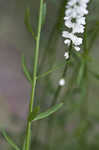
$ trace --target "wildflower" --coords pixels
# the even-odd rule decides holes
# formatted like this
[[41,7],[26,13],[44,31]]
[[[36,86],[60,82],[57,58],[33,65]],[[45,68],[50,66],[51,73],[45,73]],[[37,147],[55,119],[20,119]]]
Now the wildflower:
[[64,56],[66,60],[69,59],[69,53],[67,52],[65,52]]
[[[65,19],[65,26],[69,29],[71,29],[71,32],[65,31],[62,32],[62,36],[67,39],[63,41],[65,42],[64,43],[68,46],[70,46],[71,41],[73,45],[73,46],[76,51],[80,51],[80,47],[78,47],[82,44],[83,40],[82,37],[81,37],[76,34],[81,33],[79,34],[84,33],[84,30],[85,26],[84,26],[86,23],[85,18],[86,20],[85,15],[89,14],[88,13],[87,6],[89,1],[91,0],[69,0],[67,3],[66,7],[64,21]],[[63,56],[67,56],[66,54]]]
[[[67,39],[72,41],[73,44],[77,46],[77,45],[81,45],[82,43],[82,38],[80,37],[78,37],[72,33],[66,32],[68,31],[63,31],[62,35],[64,38],[68,38],[64,41],[66,44],[67,40]],[[70,42],[68,42],[68,45],[70,45]]]
[[65,80],[63,78],[59,80],[59,84],[60,86],[64,86],[65,84]]

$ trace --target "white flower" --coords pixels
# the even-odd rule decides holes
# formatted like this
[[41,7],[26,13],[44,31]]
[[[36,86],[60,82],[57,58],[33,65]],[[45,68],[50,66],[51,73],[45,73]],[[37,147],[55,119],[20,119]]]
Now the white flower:
[[69,59],[69,52],[65,52],[64,56],[66,60]]
[[[76,16],[80,17],[78,16],[83,16],[87,14],[88,14],[87,5],[88,4],[82,3],[78,5],[76,5],[76,4],[72,6],[68,6],[68,4],[66,8],[68,9],[65,11],[65,15],[68,17],[78,17]],[[81,0],[79,0],[79,1],[80,1]]]
[[84,33],[84,29],[85,27],[83,25],[75,24],[72,30],[73,33]]
[[86,20],[85,15],[89,14],[88,13],[87,7],[88,3],[91,0],[69,0],[67,3],[66,7],[64,21],[65,19],[65,26],[71,30],[71,32],[65,31],[62,32],[62,36],[67,39],[64,40],[64,43],[68,46],[70,46],[71,41],[73,45],[75,50],[78,51],[80,51],[80,47],[77,46],[80,46],[82,43],[83,39],[79,36],[78,37],[78,33],[84,33],[85,26],[84,25],[86,24]]
[[75,18],[71,17],[64,17],[65,22],[65,26],[67,26],[69,28],[74,28],[74,26],[79,25],[85,25],[86,24],[85,19],[85,17],[81,16],[83,17],[75,17],[77,18],[73,17]]
[[71,41],[68,39],[67,38],[64,42],[65,44],[69,46]]
[[67,31],[63,31],[62,34],[63,37],[66,38],[70,39],[71,41],[70,37],[70,33]]
[[82,44],[83,39],[72,34],[71,35],[71,39],[73,43],[73,44],[77,46]]
[[65,80],[63,78],[59,80],[59,84],[60,86],[64,86],[65,84]]
[[[62,35],[63,37],[71,40],[73,44],[77,46],[77,45],[81,45],[82,43],[82,38],[78,37],[72,33],[66,32],[68,31],[63,31]],[[66,41],[65,42],[66,44]]]
[[80,51],[80,48],[75,46],[74,48],[76,51]]

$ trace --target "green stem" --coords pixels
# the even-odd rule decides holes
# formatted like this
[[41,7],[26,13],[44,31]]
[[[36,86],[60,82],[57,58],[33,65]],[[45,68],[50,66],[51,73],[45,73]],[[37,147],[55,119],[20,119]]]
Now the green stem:
[[[51,106],[55,105],[56,103],[62,88],[60,85],[59,85],[56,90],[55,94],[53,98]],[[61,78],[65,78],[68,68],[70,61],[70,57],[68,61],[67,59],[66,62],[64,70]],[[68,52],[69,50],[70,56],[71,58],[71,53],[72,45],[72,41],[70,45]]]
[[84,121],[85,125],[85,126],[82,133],[80,134],[80,138],[78,140],[80,141],[78,141],[81,147],[81,150],[86,149],[88,149],[87,138],[87,130],[88,132],[87,128],[89,128],[88,123],[88,61],[87,59],[89,54],[89,50],[87,46],[87,24],[85,27],[84,37],[83,50],[82,60],[84,64],[83,63],[84,67],[84,72],[82,78],[82,83],[80,85],[81,91],[81,95],[80,102],[81,100],[80,113],[80,123],[81,121],[80,125],[82,125]]
[[[62,87],[63,86],[58,85],[60,86],[58,86],[52,101],[51,107],[57,103],[57,100],[61,91]],[[65,78],[66,73],[68,68],[68,64],[66,62],[65,66],[64,71],[61,78]]]
[[[34,62],[33,71],[34,69],[33,74],[32,89],[30,102],[29,107],[29,115],[33,110],[34,99],[35,91],[37,76],[37,68],[39,52],[40,38],[41,29],[42,21],[42,16],[43,4],[43,0],[40,0],[40,11],[39,18],[38,27],[38,31],[36,41],[36,47],[34,57]],[[26,135],[26,139],[25,150],[29,150],[30,148],[31,133],[31,123],[28,119],[27,122]]]
[[[49,118],[48,121],[48,126],[47,131],[48,131],[46,135],[46,138],[47,140],[50,144],[49,150],[50,148],[51,150],[51,143],[52,133],[52,129],[54,128],[49,129],[51,128],[49,128],[51,124],[52,125],[53,120],[54,122],[53,116]],[[68,52],[69,50],[70,56],[69,60],[66,60],[66,61],[63,73],[62,74],[61,78],[65,78],[66,76],[66,75],[69,65],[71,57],[72,43],[72,41],[70,45]],[[62,88],[59,84],[53,97],[53,98],[52,102],[50,107],[51,107],[56,104],[59,96],[61,92]]]

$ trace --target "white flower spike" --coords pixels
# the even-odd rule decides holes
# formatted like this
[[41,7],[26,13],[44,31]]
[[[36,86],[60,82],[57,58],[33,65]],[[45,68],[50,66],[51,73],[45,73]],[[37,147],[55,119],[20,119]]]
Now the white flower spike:
[[[88,2],[91,0],[69,0],[67,3],[66,7],[64,21],[65,19],[65,26],[69,29],[71,29],[71,32],[65,31],[62,32],[62,36],[67,39],[64,40],[64,43],[68,46],[70,46],[71,41],[73,45],[73,46],[76,51],[80,51],[80,47],[78,47],[82,44],[83,40],[80,36],[77,36],[78,33],[84,33],[84,30],[85,26],[84,26],[86,23],[85,18],[86,20],[85,15],[89,14],[88,13],[88,9],[87,11]],[[64,55],[67,60],[67,58],[68,56],[66,52]]]

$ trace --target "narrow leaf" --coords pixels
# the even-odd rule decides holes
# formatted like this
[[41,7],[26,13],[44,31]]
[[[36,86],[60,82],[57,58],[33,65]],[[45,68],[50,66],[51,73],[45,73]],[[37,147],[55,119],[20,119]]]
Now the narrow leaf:
[[85,66],[86,65],[82,62],[80,66],[77,78],[77,84],[79,87],[81,83],[83,78]]
[[9,138],[5,131],[2,131],[2,133],[7,142],[16,150],[20,150],[18,146],[12,141],[13,140]]
[[49,109],[45,112],[43,112],[36,116],[33,120],[33,121],[40,120],[46,118],[52,114],[60,109],[63,105],[63,103],[59,103],[61,104],[56,104],[56,105]]
[[62,64],[52,68],[53,69],[49,70],[46,72],[42,74],[37,76],[37,79],[39,79],[47,76],[57,70],[62,68],[62,66],[63,68],[65,64],[66,63]]
[[26,139],[25,137],[24,142],[22,148],[22,150],[25,150]]
[[45,1],[43,5],[42,16],[42,27],[45,23],[46,15],[46,4]]
[[40,109],[40,106],[36,106],[38,107],[35,107],[32,113],[30,113],[28,120],[31,122],[37,115]]
[[28,32],[32,32],[32,28],[30,22],[30,9],[28,7],[25,12],[24,22],[27,28]]
[[32,78],[30,73],[27,67],[25,62],[25,58],[23,54],[22,56],[22,67],[25,75],[28,81],[29,80],[32,84]]
[[33,35],[35,39],[34,33],[32,29],[30,18],[30,9],[28,7],[25,12],[24,23],[26,26],[28,32],[32,33],[32,37]]

